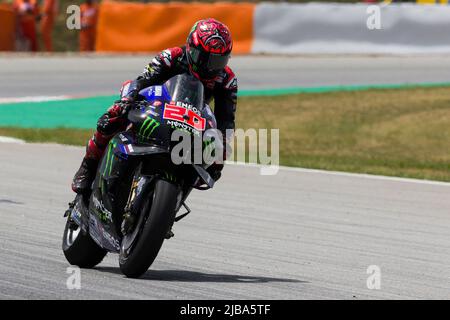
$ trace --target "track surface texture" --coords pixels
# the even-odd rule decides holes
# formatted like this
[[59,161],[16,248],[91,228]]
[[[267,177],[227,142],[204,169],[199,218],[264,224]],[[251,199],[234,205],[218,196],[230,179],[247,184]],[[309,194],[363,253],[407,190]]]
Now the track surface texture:
[[[81,271],[81,290],[69,290],[66,286],[68,265],[61,250],[61,238],[64,225],[63,213],[67,204],[73,197],[69,185],[83,155],[83,148],[41,144],[0,143],[0,298],[54,299],[381,299],[450,298],[450,184],[422,182],[303,170],[281,169],[276,176],[260,176],[258,167],[227,165],[222,178],[214,189],[206,192],[194,191],[188,201],[193,213],[174,226],[175,237],[165,242],[155,263],[142,279],[126,279],[120,272],[116,255],[110,253],[96,269]],[[372,291],[367,288],[367,267],[377,265],[381,271],[381,289]]]
[[[333,85],[401,84],[408,83],[439,82],[449,82],[448,71],[450,67],[450,56],[442,55],[434,56],[348,56],[324,57],[292,56],[233,56],[229,63],[237,75],[241,89],[258,89],[292,87],[309,87]],[[12,97],[62,95],[97,95],[118,93],[122,83],[128,79],[133,79],[143,71],[145,65],[152,59],[152,55],[144,56],[39,56],[35,57],[2,55],[0,59],[0,98]]]

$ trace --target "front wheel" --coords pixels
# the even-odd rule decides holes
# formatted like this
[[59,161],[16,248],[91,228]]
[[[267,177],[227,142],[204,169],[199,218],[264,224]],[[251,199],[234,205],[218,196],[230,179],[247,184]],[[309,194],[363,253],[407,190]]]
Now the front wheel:
[[67,260],[70,264],[79,266],[81,268],[92,268],[101,262],[108,252],[97,245],[88,234],[84,234],[80,227],[73,221],[69,214],[66,224],[63,235],[62,249]]
[[[121,247],[119,261],[121,271],[128,277],[135,278],[140,276],[145,273],[154,261],[163,243],[166,234],[174,220],[177,198],[179,191],[178,187],[164,180],[159,180],[155,183],[153,199],[149,199],[151,204],[149,209],[147,205],[143,205],[139,214],[141,223],[138,223],[136,227],[142,230],[136,240],[134,245],[128,248]],[[149,210],[146,220],[141,218],[146,216],[147,210]]]

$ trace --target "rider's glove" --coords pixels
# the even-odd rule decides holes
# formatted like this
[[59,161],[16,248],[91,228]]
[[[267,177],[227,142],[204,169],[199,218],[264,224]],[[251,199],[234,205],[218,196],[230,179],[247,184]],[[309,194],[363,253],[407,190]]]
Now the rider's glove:
[[135,102],[134,101],[134,100],[128,97],[124,97],[119,100],[115,101],[115,102],[112,108],[116,107],[116,111],[114,116],[123,116],[127,114],[132,109]]
[[109,113],[104,113],[99,119],[97,123],[97,131],[104,135],[108,136],[113,134],[117,132],[118,128],[123,124],[123,118],[119,117],[110,117]]
[[123,98],[114,102],[113,106],[110,107],[107,112],[100,117],[97,123],[97,131],[105,135],[110,135],[116,132],[123,125],[126,120],[126,116],[129,111],[133,106],[133,102],[129,99]]

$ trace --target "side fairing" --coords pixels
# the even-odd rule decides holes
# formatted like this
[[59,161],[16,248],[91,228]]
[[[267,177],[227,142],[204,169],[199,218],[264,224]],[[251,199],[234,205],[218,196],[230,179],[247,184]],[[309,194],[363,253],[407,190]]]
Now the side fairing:
[[109,143],[98,169],[96,180],[95,180],[89,208],[90,215],[89,226],[91,236],[105,249],[114,252],[119,252],[121,238],[119,230],[120,217],[123,212],[123,207],[126,201],[127,193],[126,194],[128,179],[131,176],[130,171],[132,170],[133,162],[128,160],[126,154],[115,154],[114,150],[122,145],[118,134]]

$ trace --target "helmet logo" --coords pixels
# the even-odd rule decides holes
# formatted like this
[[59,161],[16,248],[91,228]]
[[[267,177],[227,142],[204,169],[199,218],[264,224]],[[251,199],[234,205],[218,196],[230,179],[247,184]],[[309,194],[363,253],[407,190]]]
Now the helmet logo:
[[222,47],[226,47],[226,43],[222,36],[219,34],[218,30],[215,30],[215,34],[211,36],[207,39],[206,40],[205,44],[213,48],[214,49],[219,49]]
[[226,26],[215,20],[211,19],[197,22],[197,27],[192,36],[193,40],[201,43],[204,48],[208,51],[216,53],[223,53],[230,49],[231,41],[230,34]]

